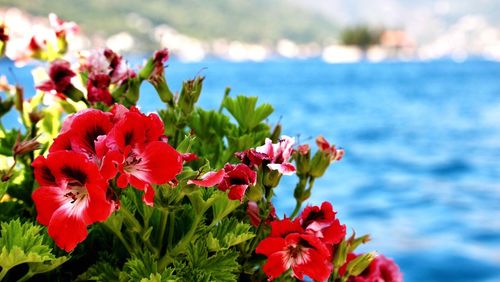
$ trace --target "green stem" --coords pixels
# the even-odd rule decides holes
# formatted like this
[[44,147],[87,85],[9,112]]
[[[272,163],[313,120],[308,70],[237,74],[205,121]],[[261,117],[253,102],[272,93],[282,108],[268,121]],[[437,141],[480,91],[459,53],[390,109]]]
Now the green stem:
[[168,210],[162,210],[164,209],[160,210],[161,214],[160,223],[160,232],[158,238],[158,248],[161,250],[164,240],[165,231],[168,219],[169,214]]
[[299,212],[303,202],[299,200],[297,200],[295,208],[290,216],[290,219],[294,219],[295,217],[298,213]]
[[123,205],[122,205],[119,210],[119,212],[121,212],[125,219],[125,222],[130,224],[132,228],[132,230],[139,232],[141,231],[142,227],[142,226],[139,222],[135,217],[135,216],[131,214],[129,210]]
[[196,215],[192,225],[191,225],[190,229],[179,242],[172,250],[173,251],[169,252],[167,251],[165,255],[160,259],[159,264],[159,268],[162,269],[166,267],[172,260],[172,258],[181,253],[184,251],[188,243],[190,243],[194,235],[199,223],[203,217],[201,216],[203,215]]
[[170,249],[172,245],[174,233],[175,225],[175,212],[171,212],[169,215],[169,226],[168,235],[167,248]]
[[7,273],[10,268],[3,267],[1,272],[0,273],[0,281],[2,281],[4,277],[5,277]]
[[36,273],[34,273],[30,271],[28,271],[25,275],[18,280],[18,282],[22,282],[27,281]]
[[133,253],[132,247],[129,244],[124,238],[120,231],[118,230],[116,230],[111,226],[105,222],[104,225],[107,229],[111,231],[120,241],[124,246],[130,255],[134,254]]

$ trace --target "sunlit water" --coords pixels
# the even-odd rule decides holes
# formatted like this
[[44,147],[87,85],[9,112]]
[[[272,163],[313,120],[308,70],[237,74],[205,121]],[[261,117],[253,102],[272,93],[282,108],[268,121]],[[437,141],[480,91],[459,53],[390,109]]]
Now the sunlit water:
[[[488,62],[468,62],[460,64],[450,62],[329,65],[318,61],[280,61],[261,63],[232,63],[217,61],[188,64],[172,61],[167,70],[167,78],[173,89],[179,89],[181,81],[193,77],[199,72],[207,77],[200,103],[203,107],[218,108],[226,86],[232,86],[232,95],[242,94],[259,96],[261,102],[267,102],[275,105],[275,112],[268,121],[273,124],[282,119],[284,133],[291,136],[300,136],[300,141],[314,144],[314,138],[320,134],[346,150],[345,158],[332,166],[324,177],[316,182],[310,203],[319,204],[325,200],[332,201],[340,220],[359,234],[370,233],[374,240],[361,250],[376,250],[396,259],[402,269],[406,281],[500,281],[500,64]],[[290,213],[294,205],[292,194],[296,177],[283,177],[282,185],[276,189],[277,197],[275,202],[279,214]],[[147,86],[139,102],[144,111],[152,111],[161,104]],[[27,69],[16,70],[17,79],[24,83],[30,77]],[[6,65],[2,64],[1,72],[6,73]]]

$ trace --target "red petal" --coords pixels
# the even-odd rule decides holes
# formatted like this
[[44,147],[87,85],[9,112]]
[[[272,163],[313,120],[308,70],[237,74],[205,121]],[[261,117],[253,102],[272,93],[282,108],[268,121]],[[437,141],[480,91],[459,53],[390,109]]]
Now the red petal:
[[330,147],[330,143],[321,135],[316,138],[316,143],[318,146],[320,150],[325,151],[329,151]]
[[48,233],[53,239],[58,246],[68,252],[72,251],[78,243],[82,242],[87,236],[87,231],[86,224],[82,217],[77,216],[68,214],[69,211],[64,209],[64,207],[61,207],[54,213],[50,221],[48,228]]
[[248,187],[248,185],[232,185],[229,187],[230,191],[228,194],[228,198],[232,200],[240,200],[240,202],[243,201],[243,198],[245,194],[245,192]]
[[288,218],[286,218],[282,220],[278,220],[271,222],[271,226],[272,230],[270,236],[273,237],[287,237],[285,236],[291,233],[303,233],[304,231],[297,220],[292,221]]
[[264,239],[257,245],[255,252],[258,254],[262,254],[268,257],[272,255],[274,253],[279,252],[284,250],[286,246],[285,240],[282,238],[273,237],[269,237]]
[[299,279],[303,279],[303,275],[307,275],[315,281],[326,281],[329,277],[331,273],[332,269],[332,265],[331,264],[326,257],[322,256],[322,254],[313,249],[310,249],[306,251],[309,258],[308,262],[304,264],[300,264],[294,265],[292,267],[295,277],[296,275]]
[[154,189],[150,184],[146,185],[142,199],[145,204],[152,207],[154,205],[154,201],[155,191]]
[[33,161],[32,165],[34,168],[34,172],[36,181],[38,182],[40,186],[57,186],[55,177],[53,172],[49,167],[47,163],[47,161],[44,156],[39,156]]
[[107,191],[107,187],[105,185],[104,187],[95,185],[87,185],[87,189],[89,196],[88,206],[86,209],[86,211],[89,215],[93,223],[97,221],[102,222],[106,220],[110,215],[114,208],[113,202],[109,201],[106,196]]
[[62,203],[61,198],[62,190],[58,187],[40,187],[33,192],[32,196],[37,212],[37,219],[39,223],[43,225],[48,226],[51,218],[54,212],[60,207]]
[[72,122],[70,131],[72,136],[71,141],[72,146],[75,151],[82,152],[87,154],[96,155],[95,143],[98,137],[102,135],[106,135],[111,129],[113,125],[110,120],[110,115],[99,110],[92,109],[88,109],[75,115]]
[[221,183],[225,175],[225,173],[224,169],[222,169],[216,172],[209,172],[203,175],[201,179],[199,180],[188,180],[187,184],[194,184],[203,187],[211,187]]
[[[182,157],[175,149],[168,144],[160,141],[149,142],[142,155],[142,156],[146,162],[146,166],[150,173],[148,182],[156,184],[164,184],[172,180],[175,176],[181,172],[182,168]],[[146,180],[145,178],[140,180]]]
[[283,163],[281,164],[268,164],[269,169],[273,170],[277,170],[280,173],[284,175],[289,175],[293,174],[296,170],[295,166],[293,164],[289,163]]
[[263,267],[263,270],[270,280],[274,280],[273,279],[278,277],[287,270],[285,265],[283,261],[283,256],[284,256],[283,252],[277,252],[268,257],[267,261]]

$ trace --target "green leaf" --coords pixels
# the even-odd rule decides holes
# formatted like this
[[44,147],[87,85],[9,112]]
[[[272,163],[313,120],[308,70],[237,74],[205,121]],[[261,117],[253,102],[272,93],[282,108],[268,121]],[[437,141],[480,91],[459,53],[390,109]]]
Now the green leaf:
[[9,222],[1,224],[0,251],[0,265],[2,268],[0,275],[0,280],[5,276],[8,270],[17,265],[28,263],[29,269],[26,277],[30,277],[35,274],[50,271],[57,267],[70,258],[64,256],[56,258],[52,252],[52,249],[49,245],[49,240],[46,234],[42,232],[42,227],[28,222],[22,223],[17,219]]
[[238,96],[234,99],[228,96],[223,100],[223,105],[231,114],[237,121],[242,130],[246,132],[251,131],[258,125],[263,121],[274,111],[273,107],[269,104],[263,104],[256,108],[257,97]]
[[232,217],[234,218],[225,219],[220,222],[209,234],[207,238],[207,244],[210,251],[214,251],[225,250],[233,246],[237,245],[254,237],[256,237],[254,233],[250,231],[251,227],[249,224],[238,222],[236,218]]
[[179,267],[180,281],[220,281],[224,282],[237,281],[237,274],[240,267],[237,261],[238,254],[233,251],[223,251],[217,252],[210,256],[204,242],[200,240],[195,244],[190,244],[188,248],[187,257],[187,264],[183,263],[178,263],[174,264],[176,271]]
[[125,264],[123,270],[130,279],[132,281],[141,281],[142,278],[149,278],[151,274],[155,274],[158,273],[158,266],[157,259],[152,253],[148,252],[144,252],[143,254],[137,255],[128,260]]
[[120,270],[106,261],[99,261],[93,265],[89,268],[82,274],[77,277],[76,281],[119,281],[120,274]]
[[226,196],[224,197],[218,197],[218,198],[214,203],[212,207],[213,213],[213,219],[211,225],[219,224],[217,223],[224,218],[237,208],[237,207],[241,205],[240,201],[236,200],[231,200]]

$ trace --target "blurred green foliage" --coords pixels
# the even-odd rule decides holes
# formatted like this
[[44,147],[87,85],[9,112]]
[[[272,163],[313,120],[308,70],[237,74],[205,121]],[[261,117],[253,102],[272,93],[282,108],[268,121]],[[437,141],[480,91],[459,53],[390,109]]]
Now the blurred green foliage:
[[340,42],[345,45],[353,45],[358,47],[364,50],[368,49],[370,46],[375,45],[379,43],[382,30],[365,25],[358,25],[356,26],[348,27],[342,30],[340,36]]

